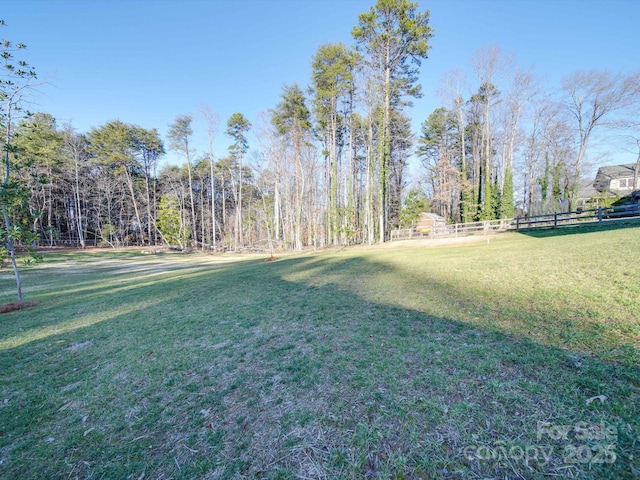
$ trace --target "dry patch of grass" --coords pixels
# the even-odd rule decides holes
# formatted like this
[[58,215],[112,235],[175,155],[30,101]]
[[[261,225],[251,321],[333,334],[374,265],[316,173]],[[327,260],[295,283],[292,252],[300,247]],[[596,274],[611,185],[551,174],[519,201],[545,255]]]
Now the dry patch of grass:
[[0,314],[12,312],[31,307],[38,305],[38,302],[11,302],[0,305]]

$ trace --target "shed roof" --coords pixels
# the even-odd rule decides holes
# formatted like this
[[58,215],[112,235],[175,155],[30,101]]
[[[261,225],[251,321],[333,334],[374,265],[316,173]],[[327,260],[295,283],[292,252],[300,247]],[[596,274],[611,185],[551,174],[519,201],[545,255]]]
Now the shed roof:
[[422,216],[430,218],[437,221],[445,221],[447,220],[443,217],[437,214],[429,212],[422,212],[421,215]]

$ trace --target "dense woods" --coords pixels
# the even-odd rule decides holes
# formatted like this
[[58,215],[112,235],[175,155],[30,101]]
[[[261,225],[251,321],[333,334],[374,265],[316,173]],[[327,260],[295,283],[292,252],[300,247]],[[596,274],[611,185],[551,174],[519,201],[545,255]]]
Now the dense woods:
[[[60,125],[50,114],[21,111],[21,99],[33,86],[34,70],[12,58],[18,47],[5,40],[1,120],[5,151],[2,192],[2,241],[9,256],[13,243],[86,246],[168,245],[186,248],[246,250],[293,249],[385,241],[392,229],[411,225],[422,210],[430,209],[452,222],[465,222],[571,209],[576,203],[583,180],[587,154],[598,131],[616,131],[610,148],[634,148],[640,162],[639,76],[601,71],[575,72],[553,91],[545,90],[533,72],[517,65],[514,58],[496,46],[479,49],[471,58],[472,78],[455,69],[442,79],[439,94],[443,105],[432,112],[411,112],[411,99],[422,95],[417,75],[430,50],[429,12],[406,0],[381,0],[354,20],[353,45],[331,43],[320,46],[311,61],[312,73],[308,86],[286,84],[277,103],[251,122],[240,112],[221,120],[208,105],[193,114],[177,114],[172,125],[147,128],[116,119],[86,132],[77,132],[72,125]],[[206,119],[209,148],[203,155],[192,148],[194,114]],[[410,158],[418,158],[420,183],[408,188],[407,167]],[[166,165],[161,159],[169,148],[184,159],[180,165]],[[212,147],[218,134],[229,140],[227,152],[216,152]],[[412,132],[410,114],[424,116],[420,132]],[[166,145],[159,128],[166,128]]]

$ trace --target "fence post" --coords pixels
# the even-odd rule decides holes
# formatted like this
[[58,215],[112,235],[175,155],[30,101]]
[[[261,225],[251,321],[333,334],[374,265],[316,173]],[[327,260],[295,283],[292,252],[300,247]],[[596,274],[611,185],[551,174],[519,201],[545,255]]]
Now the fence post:
[[601,223],[602,221],[602,207],[599,207],[598,210],[598,222]]
[[557,228],[557,212],[554,212],[554,227],[553,227],[554,229]]
[[518,232],[519,228],[519,223],[520,217],[516,217],[516,229]]

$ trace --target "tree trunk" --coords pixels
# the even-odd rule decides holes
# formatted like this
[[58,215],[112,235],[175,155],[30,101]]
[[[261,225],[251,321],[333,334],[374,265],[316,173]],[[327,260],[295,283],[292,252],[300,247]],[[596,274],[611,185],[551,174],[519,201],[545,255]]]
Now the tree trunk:
[[212,245],[215,252],[216,249],[216,220],[215,197],[215,184],[214,167],[213,156],[210,151],[210,168],[211,190],[211,213],[212,241]]
[[83,228],[83,224],[81,206],[80,192],[79,181],[78,158],[76,154],[74,154],[75,180],[75,188],[74,195],[76,214],[76,221],[78,237],[80,244],[83,250],[86,246]]
[[[7,234],[7,246],[12,265],[14,272],[16,283],[18,302],[22,303],[23,299],[21,278],[16,259],[15,244],[14,240],[10,233],[12,225],[5,202],[7,200],[2,200],[2,211],[5,227]],[[11,124],[12,120],[11,115],[11,103],[9,103],[8,112],[5,119],[6,123],[5,164],[5,176],[2,184],[2,188],[5,192],[9,184],[11,167],[10,158]]]
[[144,230],[139,211],[135,193],[133,185],[133,180],[131,174],[125,165],[125,175],[129,192],[131,196],[132,204],[134,208],[134,212],[138,223],[138,227],[140,232],[140,239],[143,246],[145,245]]

